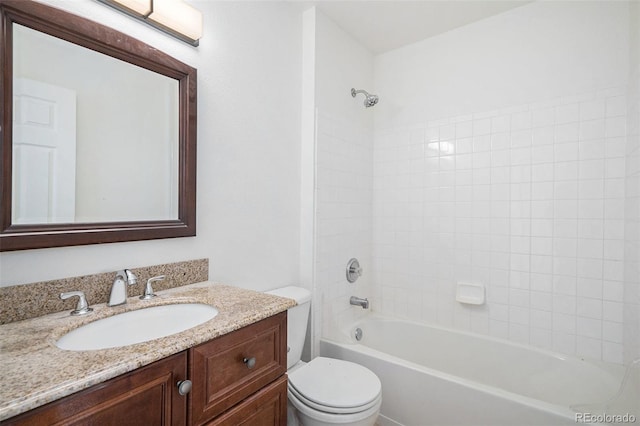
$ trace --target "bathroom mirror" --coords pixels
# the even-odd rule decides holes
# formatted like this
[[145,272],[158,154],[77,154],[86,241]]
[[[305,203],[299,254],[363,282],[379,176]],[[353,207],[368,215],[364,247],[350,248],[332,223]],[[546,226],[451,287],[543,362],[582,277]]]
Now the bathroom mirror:
[[195,235],[196,144],[196,70],[156,49],[117,31],[58,9],[26,0],[0,0],[2,42],[0,56],[3,73],[0,105],[2,119],[0,152],[2,157],[1,168],[0,251],[189,236]]

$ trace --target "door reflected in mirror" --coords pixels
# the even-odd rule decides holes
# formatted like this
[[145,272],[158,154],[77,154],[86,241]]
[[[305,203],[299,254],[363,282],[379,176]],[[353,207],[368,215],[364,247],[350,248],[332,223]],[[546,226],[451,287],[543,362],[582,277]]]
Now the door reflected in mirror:
[[14,23],[13,28],[13,123],[12,224],[76,223],[169,220],[178,219],[179,103],[179,84],[177,80]]

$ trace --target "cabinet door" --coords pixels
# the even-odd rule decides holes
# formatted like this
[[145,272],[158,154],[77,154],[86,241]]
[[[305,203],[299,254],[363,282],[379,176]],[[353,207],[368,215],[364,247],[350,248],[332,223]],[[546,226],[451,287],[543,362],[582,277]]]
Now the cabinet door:
[[285,426],[287,422],[287,380],[285,375],[275,382],[226,412],[205,426]]
[[125,426],[186,426],[186,416],[187,398],[178,394],[176,383],[186,378],[187,368],[187,352],[185,351],[110,380],[10,419],[2,424],[9,425],[49,426],[56,425],[73,426],[102,425]]
[[191,349],[189,373],[193,384],[190,400],[190,423],[195,426],[204,424],[232,407],[277,379],[286,372],[286,311],[273,316],[198,346]]

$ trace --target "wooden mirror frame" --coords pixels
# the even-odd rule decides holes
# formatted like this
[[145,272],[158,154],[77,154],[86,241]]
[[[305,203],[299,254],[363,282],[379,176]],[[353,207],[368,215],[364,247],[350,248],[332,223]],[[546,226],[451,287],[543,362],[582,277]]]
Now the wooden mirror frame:
[[[0,201],[0,251],[5,251],[131,241],[191,236],[196,236],[196,143],[197,121],[197,74],[195,69],[144,43],[118,31],[89,20],[58,9],[28,0],[0,0],[0,66],[3,75],[0,87],[0,114],[2,121],[0,132]],[[142,221],[12,225],[12,168],[13,34],[12,28],[15,23],[141,67],[177,80],[179,84],[179,116],[178,219]]]

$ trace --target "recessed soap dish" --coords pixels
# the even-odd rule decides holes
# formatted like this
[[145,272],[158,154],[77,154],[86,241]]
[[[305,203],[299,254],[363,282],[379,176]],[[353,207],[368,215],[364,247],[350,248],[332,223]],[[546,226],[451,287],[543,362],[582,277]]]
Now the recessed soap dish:
[[485,289],[483,283],[458,282],[456,292],[456,301],[464,304],[481,305],[485,303]]

